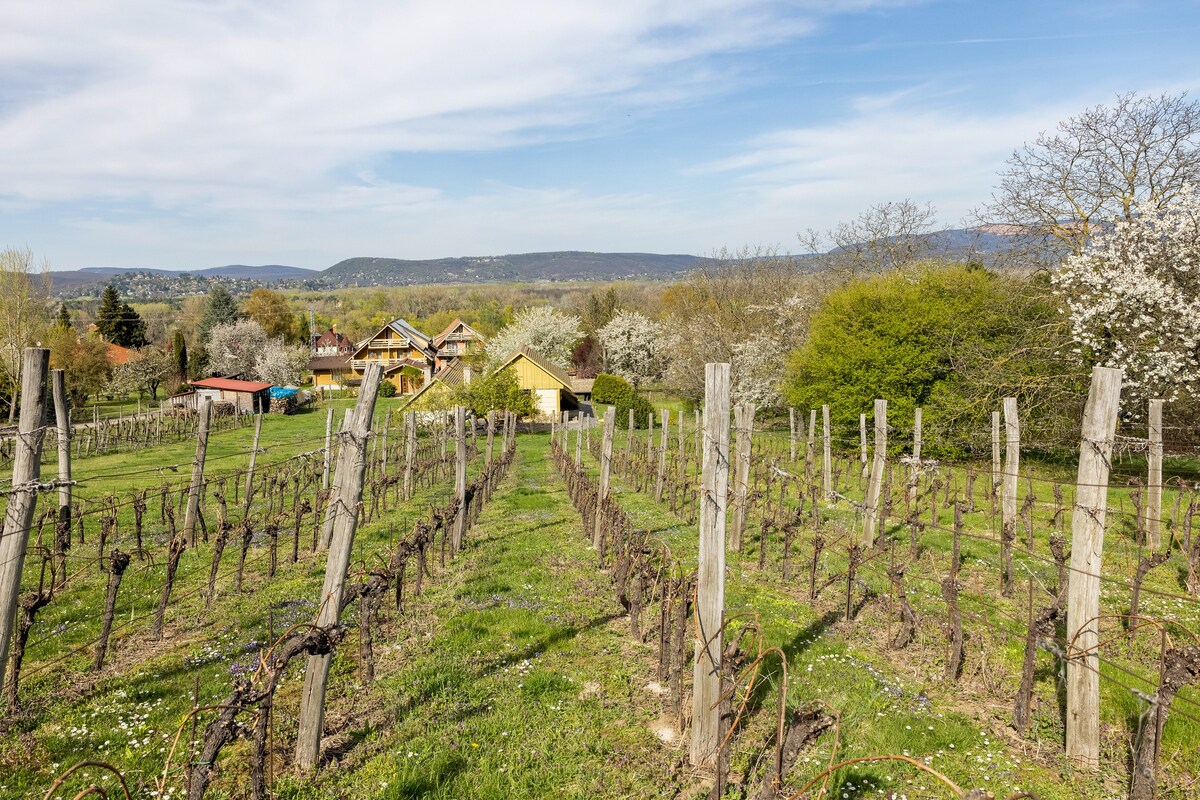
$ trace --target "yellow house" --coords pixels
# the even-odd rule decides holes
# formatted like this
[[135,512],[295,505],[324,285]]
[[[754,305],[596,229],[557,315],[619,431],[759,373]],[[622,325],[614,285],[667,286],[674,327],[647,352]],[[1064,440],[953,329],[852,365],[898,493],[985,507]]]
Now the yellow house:
[[374,335],[360,343],[349,357],[350,373],[349,383],[356,385],[360,383],[368,365],[374,363],[381,363],[384,369],[383,378],[392,383],[400,394],[416,393],[431,380],[437,359],[437,350],[431,338],[418,331],[403,319],[394,319],[383,326]]
[[351,370],[348,355],[326,355],[313,357],[306,367],[312,372],[314,391],[321,393],[333,390],[345,389],[351,375]]
[[579,408],[579,402],[572,388],[571,380],[564,371],[533,350],[523,346],[496,367],[496,372],[511,367],[521,388],[531,393],[536,417],[543,420],[560,419],[563,410],[575,410]]
[[453,406],[455,388],[470,381],[469,367],[461,360],[454,359],[411,397],[402,409],[408,411],[425,412],[447,410]]
[[481,353],[485,345],[486,339],[476,330],[460,319],[456,318],[448,327],[434,337],[433,344],[437,354],[437,368],[442,368],[456,358],[462,358],[466,356]]

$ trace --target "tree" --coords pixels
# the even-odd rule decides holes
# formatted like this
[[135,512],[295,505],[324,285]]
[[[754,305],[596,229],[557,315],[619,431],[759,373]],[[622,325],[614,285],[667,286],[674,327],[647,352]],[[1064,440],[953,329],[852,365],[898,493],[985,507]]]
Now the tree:
[[268,338],[261,326],[252,320],[242,320],[217,326],[209,332],[207,352],[209,360],[208,367],[212,372],[227,375],[255,375],[258,357],[267,346]]
[[1027,143],[1013,153],[1000,175],[1000,184],[984,214],[992,221],[1011,225],[1035,242],[1047,242],[1056,250],[1079,255],[1099,226],[1116,217],[1131,222],[1137,207],[1161,208],[1180,194],[1186,184],[1200,182],[1200,104],[1183,94],[1144,97],[1129,93],[1118,95],[1113,106],[1096,106],[1060,123],[1054,133],[1042,132],[1032,144]]
[[570,361],[575,370],[575,375],[580,378],[593,378],[604,369],[603,356],[603,349],[596,337],[588,334],[576,344],[571,353]]
[[8,393],[9,423],[14,421],[22,373],[23,351],[43,336],[50,325],[49,298],[51,285],[46,263],[36,264],[31,250],[6,249],[0,252],[0,295],[3,299],[0,309],[0,366],[8,377],[10,389]]
[[246,303],[245,312],[247,317],[259,323],[270,338],[278,337],[292,342],[297,332],[294,315],[288,302],[282,294],[265,288],[257,288],[252,290]]
[[835,430],[857,433],[859,413],[869,412],[876,397],[889,401],[889,425],[898,429],[897,446],[902,448],[916,407],[922,405],[925,440],[931,453],[952,453],[987,444],[988,418],[1004,396],[1018,396],[1029,441],[1060,441],[1077,427],[1071,415],[1078,413],[1084,385],[1079,361],[1064,353],[1068,340],[1049,291],[1034,281],[955,264],[921,262],[906,269],[853,281],[829,293],[811,319],[807,339],[788,359],[782,388],[791,406],[805,410],[829,404]]
[[71,329],[73,328],[70,315],[65,303],[59,305],[59,313],[56,322],[56,326],[66,329]]
[[529,347],[553,363],[564,368],[569,364],[572,347],[582,336],[579,317],[562,313],[548,306],[535,306],[519,312],[513,321],[488,342],[487,349],[490,361],[495,362],[505,358],[523,347]]
[[510,367],[478,378],[467,384],[460,385],[455,391],[454,403],[468,407],[478,417],[486,417],[489,411],[512,411],[520,417],[531,417],[534,412],[533,400],[530,392],[522,389],[515,373]]
[[77,340],[77,345],[65,367],[67,387],[74,405],[83,406],[88,398],[103,391],[110,378],[113,368],[109,359],[107,343],[97,336],[89,335]]
[[203,314],[197,326],[197,338],[203,343],[207,343],[212,330],[218,326],[234,323],[241,318],[236,302],[228,290],[218,283],[209,291]]
[[181,382],[186,381],[188,373],[188,354],[186,342],[183,332],[179,329],[175,328],[172,338],[172,361],[177,379]]
[[267,339],[266,344],[258,354],[253,369],[253,374],[261,381],[281,386],[298,384],[310,358],[309,349],[303,345],[287,343],[282,337]]
[[611,287],[603,294],[598,294],[590,291],[579,307],[579,315],[583,332],[587,335],[594,336],[613,318],[617,311],[618,305],[618,300],[615,290]]
[[1126,407],[1142,408],[1141,400],[1158,397],[1175,401],[1182,393],[1193,394],[1200,383],[1200,276],[1196,272],[1200,259],[1200,192],[1193,188],[1165,203],[1149,199],[1136,206],[1129,219],[1119,219],[1108,229],[1097,233],[1085,251],[1069,257],[1054,280],[1064,299],[1073,334],[1083,355],[1099,364],[1124,369],[1123,393]]
[[811,253],[819,255],[818,260],[823,268],[836,271],[847,277],[896,269],[935,254],[940,247],[940,241],[935,233],[936,211],[931,204],[920,205],[910,199],[873,205],[850,222],[842,222],[822,235],[811,229],[799,236],[801,244]]
[[175,375],[176,364],[171,354],[156,348],[147,348],[134,355],[124,364],[117,365],[113,368],[107,391],[115,395],[148,394],[156,400],[158,387]]
[[660,325],[635,311],[620,311],[597,332],[603,347],[608,371],[626,378],[636,387],[646,382],[659,378],[662,373],[662,348],[663,332]]
[[146,334],[146,324],[130,304],[121,301],[116,288],[110,284],[103,291],[96,323],[98,332],[108,341],[119,346],[130,348],[141,348],[147,343]]

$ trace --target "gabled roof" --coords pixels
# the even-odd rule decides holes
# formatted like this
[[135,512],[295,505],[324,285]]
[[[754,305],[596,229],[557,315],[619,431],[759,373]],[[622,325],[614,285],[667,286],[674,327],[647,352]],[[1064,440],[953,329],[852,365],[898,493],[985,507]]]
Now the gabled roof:
[[[462,382],[461,361],[456,358],[436,374],[408,399],[404,406],[405,409],[436,386],[441,386],[446,389],[451,389]],[[456,366],[459,368],[457,380],[456,381],[453,372]]]
[[456,357],[447,363],[433,378],[449,386],[457,386],[465,383],[465,365],[462,359]]
[[434,337],[433,344],[436,347],[440,347],[446,338],[458,328],[462,327],[464,332],[468,332],[481,342],[487,341],[479,332],[459,318],[455,318],[455,320],[445,329]]
[[314,343],[314,348],[319,348],[333,346],[337,347],[340,351],[350,349],[354,347],[354,343],[345,335],[332,329],[330,329],[319,336]]
[[403,319],[397,318],[385,324],[376,333],[357,344],[355,348],[355,355],[373,340],[389,329],[401,335],[412,345],[429,358],[435,358],[435,351],[430,338],[416,329]]
[[126,364],[135,355],[135,351],[131,349],[110,342],[106,342],[106,350],[108,359],[111,364],[118,365]]
[[270,389],[274,384],[213,377],[190,382],[192,387],[244,392],[257,392]]
[[419,370],[423,370],[428,366],[427,362],[415,359],[405,358],[394,362],[389,363],[384,369],[384,374],[386,375],[406,367],[413,368]]
[[321,356],[311,358],[307,365],[307,370],[349,370],[350,366],[350,360],[348,354],[337,355]]
[[528,347],[521,347],[502,362],[494,371],[498,372],[507,367],[520,357],[524,357],[535,364],[557,381],[569,392],[573,393],[571,378],[560,368],[552,363],[539,353]]

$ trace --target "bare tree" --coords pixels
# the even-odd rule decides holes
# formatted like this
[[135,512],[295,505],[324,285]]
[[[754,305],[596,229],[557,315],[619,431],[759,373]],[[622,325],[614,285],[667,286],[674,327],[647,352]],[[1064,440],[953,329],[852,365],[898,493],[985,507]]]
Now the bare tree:
[[1132,220],[1137,204],[1148,202],[1161,207],[1179,194],[1185,184],[1200,182],[1200,104],[1183,94],[1141,97],[1134,93],[1119,94],[1112,106],[1096,106],[1060,123],[1054,132],[1045,132],[1013,153],[1000,173],[1000,184],[983,214],[987,221],[1014,227],[1005,232],[1022,234],[1033,243],[1046,243],[1060,255],[1081,253],[1096,227],[1115,218]]
[[35,343],[50,328],[51,316],[49,304],[51,285],[45,260],[36,263],[31,249],[10,249],[0,250],[0,295],[3,299],[0,309],[0,367],[6,372],[11,384],[8,421],[13,422],[17,404],[17,390],[20,385],[23,349]]
[[822,267],[842,273],[847,277],[887,271],[936,255],[942,245],[935,231],[937,214],[932,204],[921,205],[909,199],[873,205],[850,221],[842,223],[822,234],[810,228],[798,237],[803,248],[818,256]]

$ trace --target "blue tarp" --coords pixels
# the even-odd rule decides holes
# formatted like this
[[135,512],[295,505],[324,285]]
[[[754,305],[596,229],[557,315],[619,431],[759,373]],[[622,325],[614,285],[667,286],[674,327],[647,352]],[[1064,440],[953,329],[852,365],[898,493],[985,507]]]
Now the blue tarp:
[[296,396],[299,392],[299,388],[290,388],[273,386],[269,389],[270,397],[273,399],[278,399],[292,397]]

